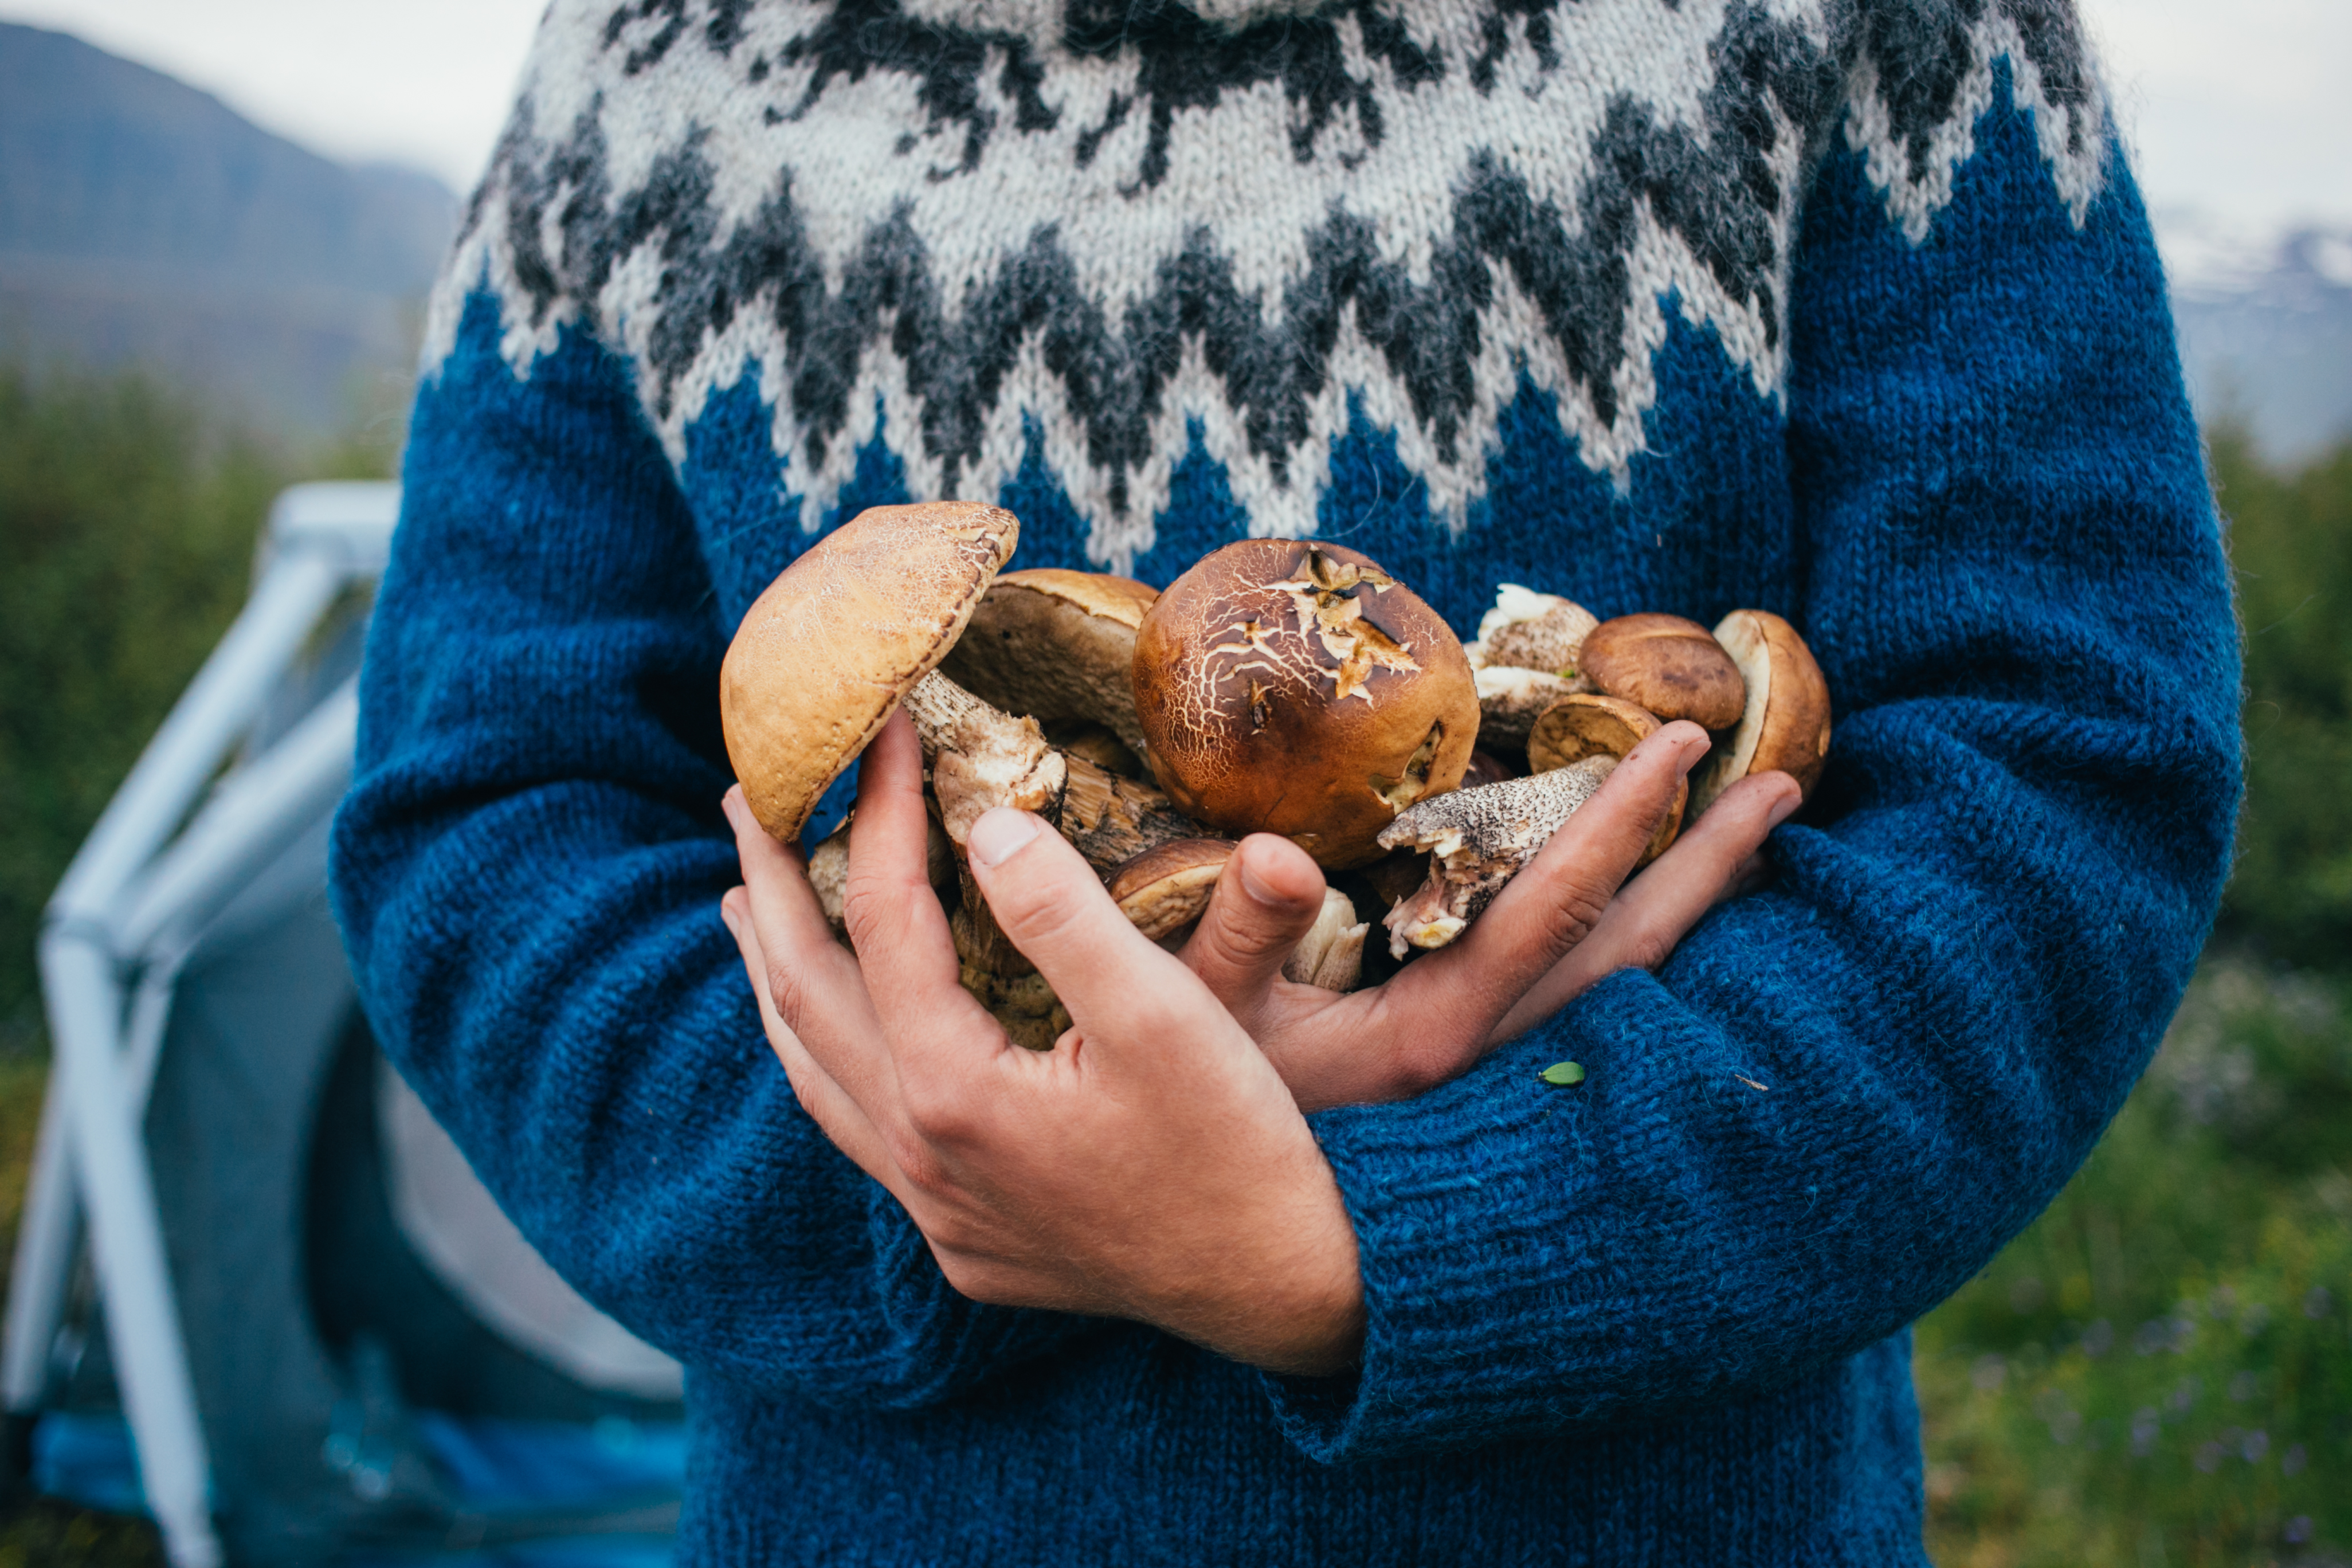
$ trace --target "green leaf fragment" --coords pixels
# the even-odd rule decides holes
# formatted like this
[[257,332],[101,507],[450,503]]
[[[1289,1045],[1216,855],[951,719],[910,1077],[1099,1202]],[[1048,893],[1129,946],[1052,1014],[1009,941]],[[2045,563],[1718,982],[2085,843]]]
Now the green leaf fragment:
[[1574,1061],[1565,1061],[1554,1064],[1542,1070],[1538,1076],[1543,1081],[1555,1086],[1570,1086],[1583,1082],[1587,1071],[1581,1064]]

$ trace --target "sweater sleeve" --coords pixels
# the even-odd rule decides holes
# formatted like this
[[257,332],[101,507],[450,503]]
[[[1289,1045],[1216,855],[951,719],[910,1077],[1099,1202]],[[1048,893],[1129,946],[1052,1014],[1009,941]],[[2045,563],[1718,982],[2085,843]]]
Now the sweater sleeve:
[[564,1278],[631,1330],[699,1372],[830,1401],[908,1407],[942,1398],[1078,1331],[1085,1320],[980,1307],[950,1289],[900,1207],[837,1152],[799,1107],[766,1042],[717,900],[740,877],[719,804],[730,779],[711,700],[727,636],[686,506],[660,449],[634,407],[623,363],[570,328],[520,376],[500,358],[498,305],[480,294],[468,302],[454,352],[419,395],[406,459],[403,513],[369,633],[356,780],[335,824],[331,887],[364,1004],[385,1051],[450,1131],[507,1212]]
[[[1979,123],[1979,144],[1924,244],[1906,241],[1853,152],[1834,148],[1811,193],[1791,302],[1790,468],[1806,584],[1791,611],[1822,661],[1836,703],[1833,746],[1820,795],[1771,840],[1776,884],[1712,913],[1658,973],[1621,973],[1463,1079],[1415,1102],[1327,1112],[1317,1122],[1360,1239],[1370,1324],[1360,1373],[1330,1383],[1269,1382],[1285,1429],[1315,1457],[1347,1460],[1590,1428],[1759,1392],[1881,1341],[1964,1282],[2045,1205],[2085,1155],[2157,1044],[2201,946],[2225,877],[2238,785],[2236,638],[2220,542],[2148,228],[2119,155],[2079,227],[2054,192],[2027,118],[2000,104]],[[1538,1074],[1564,1058],[1589,1069],[1580,1087],[1553,1088]]]

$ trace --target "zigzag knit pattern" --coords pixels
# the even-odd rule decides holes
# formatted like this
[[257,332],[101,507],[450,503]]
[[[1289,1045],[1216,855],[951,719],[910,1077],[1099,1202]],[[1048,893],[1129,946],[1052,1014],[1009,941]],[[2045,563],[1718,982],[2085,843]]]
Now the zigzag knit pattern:
[[2003,60],[2076,223],[2101,183],[2105,127],[2069,15],[2042,0],[1874,6],[1712,0],[1360,0],[1220,16],[1115,0],[688,5],[682,0],[558,5],[435,310],[427,364],[446,356],[467,290],[492,280],[519,372],[575,319],[634,359],[640,395],[674,461],[710,395],[755,371],[769,400],[779,466],[810,530],[820,526],[878,431],[919,497],[999,492],[1035,444],[1088,526],[1087,557],[1121,572],[1150,548],[1172,468],[1199,443],[1262,532],[1311,532],[1333,441],[1358,415],[1395,434],[1401,461],[1450,521],[1481,495],[1500,416],[1525,378],[1549,394],[1583,462],[1621,480],[1644,439],[1668,310],[1711,330],[1761,395],[1783,390],[1791,235],[1807,172],[1841,126],[1915,242],[1945,202]]
[[[2238,786],[2235,635],[2219,538],[2147,223],[2062,0],[839,0],[823,5],[559,0],[441,290],[407,453],[404,515],[369,634],[357,777],[335,828],[332,892],[378,1037],[526,1234],[591,1300],[686,1363],[695,1438],[680,1560],[712,1565],[1922,1564],[1918,1432],[1905,1329],[2025,1226],[2080,1163],[2158,1042],[2219,901]],[[1023,519],[1020,565],[1120,564],[1159,584],[1233,538],[1310,531],[1364,550],[1466,630],[1505,580],[1570,594],[1599,614],[1772,608],[1804,631],[1835,694],[1835,740],[1817,796],[1771,838],[1772,886],[1717,908],[1656,973],[1622,973],[1434,1093],[1313,1119],[1358,1235],[1369,1323],[1360,1367],[1321,1384],[1266,1378],[1143,1327],[976,1306],[948,1288],[904,1213],[803,1115],[770,1051],[717,902],[738,871],[717,803],[730,778],[715,711],[719,662],[748,604],[813,535],[866,505],[948,493],[1002,501]]]

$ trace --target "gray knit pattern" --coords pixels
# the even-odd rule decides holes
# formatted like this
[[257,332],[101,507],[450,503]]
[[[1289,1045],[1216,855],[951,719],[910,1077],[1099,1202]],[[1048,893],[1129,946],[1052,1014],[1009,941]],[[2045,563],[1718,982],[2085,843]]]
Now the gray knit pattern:
[[1390,433],[1438,516],[1458,522],[1480,492],[1498,415],[1528,382],[1550,395],[1585,463],[1622,480],[1643,435],[1671,312],[1708,330],[1764,398],[1783,389],[1792,243],[1811,165],[1842,132],[1914,244],[1927,238],[2004,64],[2063,204],[2080,225],[2105,169],[2107,121],[2071,8],[2061,0],[1340,0],[1317,5],[1213,0],[1200,6],[1089,0],[558,0],[543,25],[512,122],[472,204],[432,313],[426,371],[446,356],[467,291],[494,289],[517,374],[568,325],[583,324],[632,361],[646,416],[677,462],[709,395],[753,374],[772,413],[781,483],[814,529],[877,436],[903,464],[912,495],[994,497],[1035,447],[1094,531],[1089,553],[1116,563],[1145,542],[1174,467],[1198,441],[1262,533],[1307,534],[1335,437],[1359,419]]

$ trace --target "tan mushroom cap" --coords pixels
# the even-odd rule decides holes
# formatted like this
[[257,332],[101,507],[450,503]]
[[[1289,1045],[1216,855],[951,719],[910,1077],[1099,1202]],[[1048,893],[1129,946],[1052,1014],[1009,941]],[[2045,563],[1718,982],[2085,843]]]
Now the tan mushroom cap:
[[825,787],[861,752],[907,691],[952,647],[994,576],[1018,543],[1018,521],[1009,511],[976,503],[944,501],[869,509],[809,547],[765,590],[745,616],[721,667],[720,708],[729,756],[756,819],[781,841],[795,838]]
[[1184,573],[1155,604],[1138,636],[1133,679],[1150,764],[1162,788],[1185,815],[1227,834],[1268,831],[1291,837],[1326,868],[1351,867],[1379,858],[1378,833],[1412,803],[1457,786],[1480,726],[1475,681],[1459,642],[1436,611],[1367,557],[1340,546],[1307,541],[1251,540],[1223,546]]
[[1662,728],[1662,721],[1646,710],[1621,699],[1595,694],[1576,694],[1555,702],[1538,718],[1529,734],[1528,753],[1532,772],[1549,772],[1599,754],[1622,759],[1643,738]]
[[1537,592],[1516,584],[1499,584],[1495,605],[1482,616],[1475,641],[1467,650],[1475,667],[1517,667],[1559,676],[1577,668],[1582,641],[1599,623],[1582,605],[1559,595]]
[[[1622,699],[1581,693],[1563,700],[1538,719],[1529,740],[1529,760],[1536,773],[1543,774],[1601,758],[1619,762],[1643,739],[1664,726],[1661,718]],[[1637,865],[1646,865],[1672,845],[1685,822],[1691,794],[1688,779],[1677,781],[1675,798]]]
[[1717,626],[1714,636],[1740,668],[1746,686],[1746,705],[1737,731],[1696,773],[1691,816],[1701,814],[1731,784],[1751,773],[1777,770],[1790,773],[1809,798],[1822,771],[1831,738],[1831,702],[1825,679],[1804,640],[1788,621],[1765,610],[1735,609]]
[[1237,847],[1230,840],[1194,837],[1176,840],[1149,850],[1120,866],[1107,879],[1107,887],[1115,903],[1144,936],[1156,941],[1197,921],[1205,910],[1223,870]]
[[1580,671],[1599,691],[1636,703],[1664,721],[1689,720],[1713,731],[1736,724],[1743,712],[1744,685],[1736,663],[1702,626],[1680,616],[1645,612],[1602,622],[1585,637],[1580,653]]
[[1105,726],[1131,749],[1141,744],[1131,677],[1136,633],[1159,593],[1145,584],[1119,576],[1056,569],[1033,569],[1003,574],[989,587],[962,637],[941,665],[942,673],[1005,712],[1035,718],[1043,723],[1078,721]]

